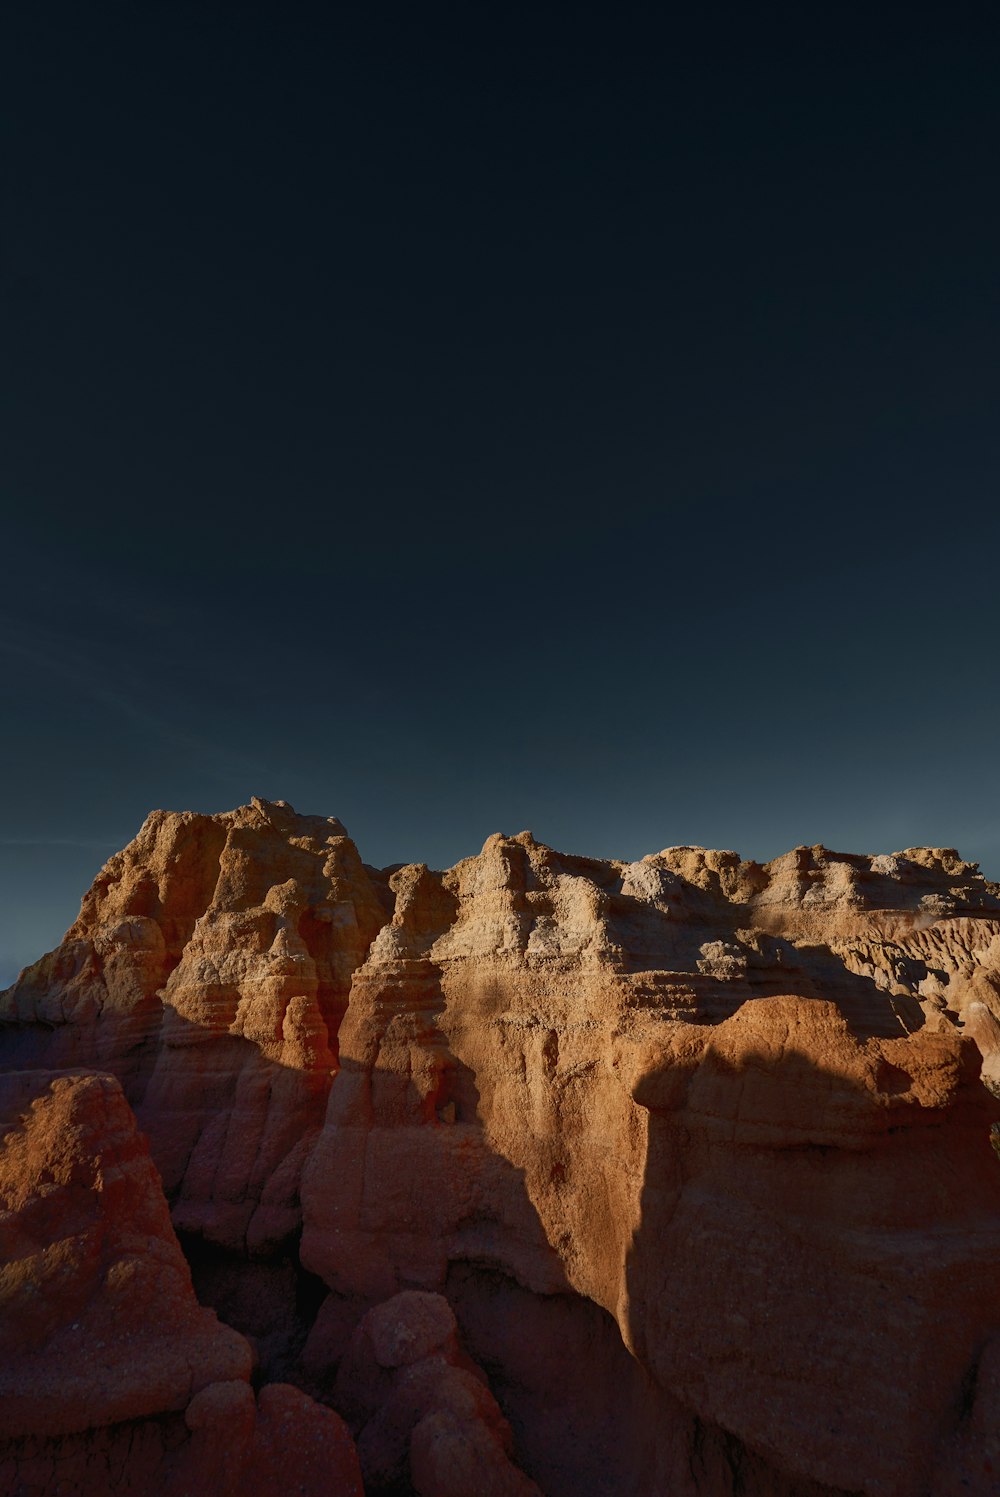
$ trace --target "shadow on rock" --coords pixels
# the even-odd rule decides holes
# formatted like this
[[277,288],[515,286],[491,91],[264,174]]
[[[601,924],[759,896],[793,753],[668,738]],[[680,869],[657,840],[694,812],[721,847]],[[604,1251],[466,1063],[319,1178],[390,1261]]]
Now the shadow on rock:
[[[708,1034],[689,1026],[648,1052],[635,1077],[634,1096],[649,1112],[649,1137],[641,1220],[628,1261],[629,1335],[636,1350],[662,1387],[792,1478],[820,1480],[835,1490],[907,1497],[927,1492],[943,1449],[960,1442],[977,1491],[988,1491],[990,1453],[965,1429],[968,1381],[986,1343],[1000,1331],[1000,1172],[989,1146],[989,1125],[997,1110],[979,1081],[979,1058],[972,1045],[947,1028],[902,1039],[857,1041],[834,1004],[779,998],[756,1001]],[[767,1492],[745,1468],[741,1490]]]

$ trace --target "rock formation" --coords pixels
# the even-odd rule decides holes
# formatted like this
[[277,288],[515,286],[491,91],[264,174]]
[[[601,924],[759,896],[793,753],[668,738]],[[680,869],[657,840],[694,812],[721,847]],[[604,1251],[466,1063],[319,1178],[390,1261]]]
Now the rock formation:
[[367,1494],[382,1494],[412,1487],[419,1493],[443,1497],[463,1497],[475,1491],[485,1497],[539,1497],[539,1490],[509,1459],[512,1431],[499,1409],[482,1370],[460,1349],[456,1319],[445,1297],[417,1291],[404,1291],[373,1308],[358,1325],[337,1371],[335,1393],[337,1404],[348,1415],[355,1430]]
[[116,1079],[96,1073],[27,1071],[0,1076],[0,1297],[0,1492],[17,1494],[72,1492],[94,1497],[109,1492],[168,1492],[172,1497],[273,1492],[275,1474],[308,1497],[331,1493],[360,1497],[363,1488],[350,1436],[338,1416],[293,1387],[273,1384],[256,1396],[250,1386],[253,1352],[245,1339],[198,1305],[155,1169]]
[[[201,1295],[254,1341],[263,1381],[255,1413],[245,1371],[212,1371],[227,1334],[186,1299],[173,1367],[200,1325],[209,1390],[133,1406],[135,1373],[94,1383],[88,1429],[120,1429],[122,1420],[184,1417],[188,1449],[211,1418],[247,1420],[242,1459],[278,1417],[320,1419],[337,1407],[354,1426],[370,1490],[450,1494],[464,1459],[498,1492],[787,1497],[859,1492],[884,1497],[990,1492],[1000,1485],[1000,1163],[989,1145],[1000,1081],[1000,890],[948,849],[853,857],[805,847],[765,865],[698,848],[672,848],[630,864],[560,855],[527,835],[490,838],[480,854],[441,874],[418,864],[380,871],[364,865],[341,824],[257,800],[226,816],[152,814],[133,843],[104,867],[65,940],[0,998],[0,1049],[16,1089],[40,1070],[76,1070],[44,1094],[98,1087],[110,1137],[127,1136],[128,1101],[145,1133]],[[387,1363],[374,1348],[381,1320],[424,1315],[458,1322],[419,1358]],[[63,1342],[42,1339],[10,1363],[14,1392],[51,1386],[66,1404],[76,1385],[58,1369]],[[76,1421],[37,1429],[15,1413],[9,1438],[95,1439]],[[60,1292],[86,1303],[95,1268],[83,1251]],[[136,1299],[137,1337],[150,1319]]]

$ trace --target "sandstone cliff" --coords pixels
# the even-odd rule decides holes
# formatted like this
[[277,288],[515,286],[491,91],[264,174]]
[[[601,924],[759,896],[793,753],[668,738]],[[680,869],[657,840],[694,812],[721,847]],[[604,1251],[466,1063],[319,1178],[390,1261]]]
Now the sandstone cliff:
[[36,1493],[165,1493],[172,1497],[262,1497],[277,1489],[268,1473],[306,1496],[360,1497],[362,1489],[356,1453],[342,1420],[293,1387],[268,1386],[256,1401],[250,1384],[253,1356],[247,1340],[198,1305],[154,1167],[116,1080],[100,1074],[29,1071],[0,1077],[0,1355],[0,1491],[23,1497]]
[[[544,1493],[869,1493],[876,1497],[992,1491],[999,1472],[1000,1165],[989,1143],[998,1108],[979,1077],[1000,1078],[1000,890],[948,849],[860,857],[803,847],[765,866],[698,848],[672,848],[630,864],[561,855],[523,835],[490,838],[480,854],[441,874],[419,864],[382,871],[365,867],[341,824],[258,801],[221,817],[155,814],[100,874],[66,940],[3,995],[0,1040],[7,1068],[85,1068],[117,1077],[144,1130],[203,1296],[256,1339],[265,1378],[288,1377],[325,1402],[344,1404],[353,1337],[366,1314],[403,1291],[445,1295],[457,1318],[464,1355],[485,1369],[513,1435],[509,1453]],[[431,1493],[434,1451],[453,1412],[432,1422],[391,1479]],[[279,1325],[263,1303],[283,1296],[289,1312]]]

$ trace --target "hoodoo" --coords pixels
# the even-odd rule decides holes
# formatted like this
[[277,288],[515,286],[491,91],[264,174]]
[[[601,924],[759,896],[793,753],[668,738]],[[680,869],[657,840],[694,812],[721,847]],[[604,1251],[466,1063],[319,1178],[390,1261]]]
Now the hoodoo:
[[366,866],[341,823],[260,800],[221,816],[156,812],[100,872],[66,938],[0,997],[0,1344],[0,1493],[296,1492],[569,1497],[955,1497],[1000,1491],[1000,1161],[990,1141],[1000,1110],[1000,889],[948,848],[859,856],[803,846],[766,865],[698,847],[672,847],[630,863],[559,854],[525,834],[497,837],[449,871]]

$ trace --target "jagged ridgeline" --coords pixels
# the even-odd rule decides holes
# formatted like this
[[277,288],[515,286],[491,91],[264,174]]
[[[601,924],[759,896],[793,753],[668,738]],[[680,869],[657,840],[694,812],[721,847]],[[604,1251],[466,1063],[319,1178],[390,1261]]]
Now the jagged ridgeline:
[[451,870],[366,866],[341,823],[257,800],[222,816],[156,813],[99,874],[65,940],[0,997],[2,1280],[0,1493],[263,1491],[405,1493],[765,1497],[865,1492],[873,1497],[946,1497],[995,1491],[1000,1470],[1000,1163],[990,1145],[1000,1083],[1000,889],[946,848],[861,857],[802,847],[763,866],[730,852],[676,846],[631,863],[559,854],[526,834],[494,837]]

